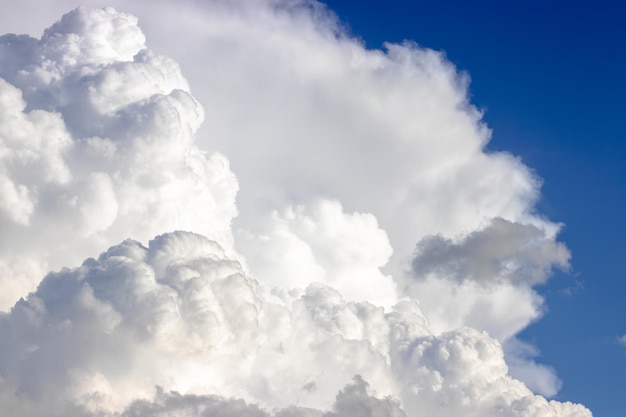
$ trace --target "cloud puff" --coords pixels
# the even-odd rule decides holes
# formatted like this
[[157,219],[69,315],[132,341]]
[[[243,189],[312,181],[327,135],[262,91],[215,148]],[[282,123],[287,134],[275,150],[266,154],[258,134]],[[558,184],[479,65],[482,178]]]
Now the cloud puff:
[[515,223],[496,217],[483,228],[453,239],[437,235],[425,237],[417,243],[411,270],[402,280],[404,291],[421,300],[423,306],[435,328],[445,330],[465,325],[484,330],[503,341],[513,336],[542,314],[543,299],[531,288],[536,284],[545,282],[555,267],[564,269],[569,266],[570,253],[562,243],[557,242],[543,230],[535,226]]
[[275,212],[256,235],[250,232],[238,234],[237,244],[240,251],[246,255],[250,269],[268,285],[284,288],[302,288],[313,282],[322,282],[336,289],[352,301],[368,301],[378,305],[391,306],[397,299],[395,284],[390,276],[383,274],[380,268],[387,264],[392,253],[392,249],[386,232],[379,227],[376,217],[368,213],[345,213],[340,202],[333,200],[319,200],[307,206],[288,207],[280,213]]
[[564,244],[555,241],[550,234],[534,225],[515,223],[496,217],[483,228],[453,239],[438,235],[425,237],[417,243],[411,269],[400,281],[404,292],[421,300],[422,309],[430,320],[433,331],[437,332],[450,330],[460,326],[468,326],[486,331],[504,343],[512,374],[523,380],[536,391],[548,396],[556,395],[561,386],[561,382],[550,367],[532,362],[537,355],[536,349],[515,338],[518,333],[542,315],[544,308],[543,298],[531,286],[545,282],[555,268],[565,269],[569,267],[570,253]]
[[254,405],[248,405],[245,401],[211,396],[205,396],[183,395],[173,392],[165,394],[162,389],[158,390],[156,397],[153,401],[137,401],[122,413],[123,417],[165,416],[175,414],[179,416],[185,416],[194,417],[207,416],[267,417],[271,416],[280,417],[364,417],[368,416],[385,417],[406,417],[405,413],[399,406],[398,402],[388,398],[380,399],[370,395],[368,391],[368,384],[358,375],[353,379],[355,380],[338,393],[332,411],[323,413],[317,410],[293,406],[288,408],[269,413]]
[[425,279],[431,276],[462,282],[467,281],[475,281],[479,283],[485,283],[489,281],[527,284],[531,285],[545,282],[553,266],[564,268],[569,265],[570,255],[564,244],[555,242],[536,226],[513,223],[496,217],[486,228],[473,232],[456,242],[439,236],[432,236],[422,239],[417,245],[416,254],[412,262],[413,272],[418,279]]
[[[235,415],[264,415],[265,411],[278,408],[297,416],[293,405],[343,415],[413,416],[419,410],[442,415],[531,415],[540,408],[544,416],[590,416],[585,407],[551,402],[535,395],[520,382],[509,377],[500,344],[486,334],[466,327],[434,336],[415,301],[402,300],[388,312],[369,303],[346,302],[336,290],[320,284],[311,285],[301,295],[265,295],[258,282],[244,275],[238,262],[228,259],[219,244],[191,232],[177,232],[158,236],[146,247],[130,239],[83,263],[81,267],[49,274],[29,297],[18,302],[9,313],[0,316],[0,332],[5,336],[0,347],[0,392],[10,399],[0,409],[8,414],[22,406],[26,415],[48,415],[65,411],[70,405],[84,415],[159,415],[180,407],[182,415],[210,415],[215,406]],[[155,385],[185,394],[157,394],[157,400],[151,399]],[[244,402],[195,395],[239,398],[257,406],[246,406]],[[45,411],[36,410],[40,403],[48,404]]]
[[234,200],[238,185],[225,157],[205,152],[194,146],[194,134],[204,117],[202,108],[189,92],[189,87],[176,62],[147,50],[135,17],[109,9],[90,10],[78,8],[46,30],[41,39],[11,35],[0,36],[0,224],[4,233],[0,237],[0,284],[3,288],[0,307],[6,309],[33,288],[46,269],[75,264],[95,250],[102,250],[109,244],[129,236],[140,239],[148,239],[164,229],[191,229],[213,236],[228,245],[231,219],[236,215]]

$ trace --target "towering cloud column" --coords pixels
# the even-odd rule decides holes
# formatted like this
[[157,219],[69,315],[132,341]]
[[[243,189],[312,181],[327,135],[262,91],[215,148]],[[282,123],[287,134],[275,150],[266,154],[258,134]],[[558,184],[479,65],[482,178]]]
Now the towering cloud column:
[[195,140],[205,114],[176,63],[147,49],[135,17],[112,9],[74,9],[45,31],[41,39],[6,34],[0,38],[0,306],[0,412],[1,416],[277,416],[456,416],[590,417],[584,406],[547,400],[558,384],[551,370],[516,358],[515,365],[528,364],[527,384],[512,377],[502,345],[516,342],[516,334],[541,313],[542,299],[532,288],[547,279],[553,267],[567,268],[570,253],[556,238],[559,227],[532,210],[540,185],[529,169],[509,154],[484,152],[490,134],[467,99],[467,82],[441,54],[409,44],[387,46],[387,51],[370,51],[342,32],[333,16],[316,2],[215,2],[177,8],[156,2],[154,7],[188,19],[179,39],[198,36],[203,76],[195,79],[208,114],[207,137],[241,169],[239,207],[234,206],[239,184],[223,155],[205,150]]
[[5,35],[0,38],[0,223],[2,231],[0,238],[0,308],[6,310],[35,287],[47,269],[78,265],[81,260],[128,236],[145,241],[162,231],[181,229],[194,230],[218,239],[227,247],[231,247],[230,222],[237,212],[234,201],[238,186],[227,160],[219,154],[204,152],[194,145],[194,135],[204,117],[203,109],[189,92],[189,87],[176,62],[147,50],[135,17],[108,9],[95,10],[77,9],[46,30],[41,40],[25,36]]

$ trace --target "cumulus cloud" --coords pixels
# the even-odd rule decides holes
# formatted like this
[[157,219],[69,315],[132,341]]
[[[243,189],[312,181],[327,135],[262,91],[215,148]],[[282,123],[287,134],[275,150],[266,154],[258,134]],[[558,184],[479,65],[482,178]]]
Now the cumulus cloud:
[[561,386],[561,382],[550,367],[535,363],[533,359],[539,355],[533,347],[515,338],[516,334],[540,317],[544,309],[544,301],[531,286],[545,282],[554,268],[566,269],[569,265],[570,253],[562,243],[557,242],[536,226],[510,222],[500,218],[496,218],[483,228],[453,239],[438,235],[425,237],[417,243],[410,273],[404,275],[401,285],[405,292],[421,300],[423,309],[430,320],[433,331],[445,331],[464,325],[484,330],[504,343],[512,375],[522,379],[536,391],[548,396],[556,395]]
[[397,298],[395,285],[391,276],[383,274],[380,268],[387,264],[392,253],[392,249],[386,232],[379,227],[376,217],[369,213],[345,213],[340,202],[333,200],[319,200],[307,206],[288,207],[281,213],[275,212],[258,233],[241,233],[237,242],[241,251],[246,254],[251,270],[262,279],[265,284],[285,288],[302,288],[313,282],[323,282],[337,289],[346,297],[354,301],[367,300],[379,305],[391,306]]
[[162,389],[157,390],[156,398],[152,401],[137,401],[122,413],[122,417],[137,417],[167,415],[177,414],[175,415],[194,417],[219,415],[224,416],[269,417],[270,415],[276,417],[365,417],[369,416],[382,417],[406,417],[405,413],[399,406],[398,402],[388,398],[380,399],[370,395],[368,391],[368,384],[358,375],[353,379],[355,380],[338,393],[332,411],[323,413],[318,410],[293,406],[285,409],[275,411],[271,413],[264,411],[257,406],[247,404],[242,400],[226,399],[215,396],[204,396],[184,395],[174,392],[165,394]]
[[0,209],[0,224],[3,231],[0,248],[0,283],[3,287],[0,308],[6,309],[33,288],[47,269],[76,264],[84,257],[128,236],[146,240],[161,231],[179,228],[192,229],[215,237],[228,244],[231,220],[236,214],[234,200],[238,184],[223,155],[202,151],[194,145],[194,134],[204,117],[202,108],[189,92],[189,87],[176,62],[147,50],[135,17],[108,9],[77,9],[46,30],[41,39],[11,35],[0,37]]
[[550,368],[531,362],[536,353],[514,336],[543,312],[543,300],[532,287],[547,280],[553,268],[567,268],[570,253],[556,238],[560,226],[534,212],[541,181],[513,155],[484,151],[491,133],[467,98],[468,79],[439,53],[410,43],[385,45],[385,50],[370,50],[343,32],[337,19],[318,2],[269,1],[249,2],[123,2],[139,14],[154,44],[180,61],[190,81],[184,78],[177,62],[149,49],[136,17],[111,9],[75,8],[39,36],[7,35],[0,37],[0,305],[0,409],[6,415],[41,416],[247,415],[252,416],[590,416],[584,406],[547,400],[533,391],[553,396],[560,383]]
[[[208,116],[206,127],[215,136],[212,145],[228,154],[241,184],[239,226],[255,230],[268,216],[256,221],[265,208],[268,212],[292,205],[299,206],[327,198],[340,200],[347,211],[368,212],[374,214],[392,242],[394,253],[391,265],[394,273],[402,273],[413,252],[415,243],[426,236],[438,234],[450,238],[476,230],[494,218],[534,225],[553,237],[559,227],[533,214],[532,206],[538,194],[540,180],[511,154],[483,152],[491,133],[481,120],[481,114],[467,99],[468,76],[458,72],[441,53],[410,43],[386,45],[386,50],[367,50],[356,40],[346,36],[335,22],[318,13],[306,13],[303,7],[290,14],[279,8],[272,8],[259,15],[235,3],[227,7],[208,7],[211,13],[198,13],[197,28],[206,27],[202,52],[222,59],[219,66],[211,66],[194,83],[199,86],[198,96],[206,106]],[[192,58],[178,53],[181,62]],[[248,70],[253,61],[254,71]]]
[[[491,133],[481,119],[482,114],[468,101],[468,75],[458,71],[443,54],[411,43],[387,44],[383,50],[370,50],[342,31],[341,24],[319,5],[308,2],[257,2],[253,7],[237,2],[207,2],[172,12],[189,28],[167,37],[167,28],[154,32],[163,48],[189,69],[188,74],[208,115],[200,142],[227,153],[241,185],[238,199],[240,214],[234,221],[237,249],[246,256],[251,274],[265,282],[284,282],[285,271],[297,271],[299,286],[323,276],[337,278],[323,255],[311,253],[312,247],[285,213],[320,213],[315,216],[299,214],[321,224],[333,221],[317,208],[321,201],[338,201],[346,215],[357,213],[374,215],[378,227],[386,233],[393,251],[381,275],[394,277],[400,289],[399,296],[416,296],[441,331],[468,324],[490,332],[503,341],[542,315],[544,302],[531,286],[546,280],[553,268],[566,268],[569,255],[564,245],[555,241],[560,225],[547,220],[533,209],[542,181],[516,157],[505,152],[485,152]],[[416,284],[406,284],[417,244],[436,236],[456,245],[471,235],[464,270],[456,272],[456,279],[450,280],[450,261],[447,276],[432,275]],[[498,277],[478,283],[479,276],[459,278],[470,266],[475,276],[479,267],[500,268]],[[511,250],[488,253],[489,238],[508,245]],[[176,45],[187,38],[190,45],[202,33],[202,44],[182,50]],[[363,240],[355,240],[348,245],[358,249]],[[351,291],[346,297],[361,297],[365,296]],[[431,263],[434,273],[443,270]],[[482,261],[468,259],[476,254]],[[378,274],[371,267],[369,277]],[[440,258],[454,252],[439,253]]]
[[[515,415],[530,416],[538,410],[545,416],[590,416],[583,406],[550,402],[532,393],[524,384],[508,376],[501,345],[485,333],[465,327],[433,336],[416,301],[399,301],[389,312],[370,303],[346,302],[336,290],[320,284],[310,286],[300,295],[286,295],[279,301],[259,290],[260,283],[244,274],[239,263],[228,258],[219,244],[192,232],[176,232],[155,237],[147,247],[129,239],[75,268],[49,274],[34,292],[0,317],[0,331],[5,337],[0,348],[0,391],[11,400],[1,405],[3,414],[11,414],[19,403],[27,415],[60,415],[72,407],[81,415],[167,415],[175,410],[182,415],[213,415],[220,410],[228,415],[264,415],[272,410],[285,409],[276,415],[318,415],[329,412],[328,416],[368,415],[387,416],[418,415],[423,412],[445,416]],[[43,402],[48,406],[44,411],[36,407]],[[154,386],[162,387],[154,399]],[[299,412],[295,406],[310,410]]]

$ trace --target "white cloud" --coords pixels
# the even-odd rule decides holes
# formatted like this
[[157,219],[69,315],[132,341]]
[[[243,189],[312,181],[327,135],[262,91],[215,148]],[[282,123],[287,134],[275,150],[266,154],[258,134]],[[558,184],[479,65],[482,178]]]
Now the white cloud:
[[110,9],[96,10],[78,9],[45,31],[41,40],[10,35],[0,37],[0,89],[2,93],[0,139],[0,222],[3,231],[0,248],[2,263],[0,308],[6,309],[33,288],[38,276],[43,276],[46,269],[75,264],[88,255],[128,236],[145,240],[164,229],[193,229],[220,239],[228,246],[231,219],[236,215],[234,200],[238,185],[225,157],[203,151],[194,145],[194,134],[203,119],[203,109],[189,93],[189,88],[176,63],[145,49],[143,34],[136,25],[137,18]]
[[[424,412],[444,416],[590,416],[583,406],[544,400],[510,375],[501,344],[506,342],[508,363],[538,392],[553,395],[560,383],[550,368],[532,362],[533,353],[512,348],[517,333],[542,314],[543,301],[531,286],[546,281],[553,267],[567,267],[570,252],[555,239],[560,226],[534,213],[540,182],[528,167],[507,153],[484,152],[491,133],[467,98],[467,79],[440,53],[407,43],[370,51],[343,33],[335,18],[316,2],[298,1],[147,3],[119,2],[139,15],[156,50],[173,55],[189,76],[189,84],[175,61],[150,51],[135,17],[109,9],[77,9],[37,37],[0,36],[0,261],[1,308],[0,333],[0,410],[9,415],[121,415],[208,415],[219,410],[227,415],[413,415]],[[113,245],[108,251],[76,268],[50,273],[29,297],[46,270],[72,265]],[[226,152],[238,177],[231,172],[229,159],[206,148]]]
[[[416,410],[446,416],[517,415],[532,416],[535,409],[541,409],[544,416],[590,416],[583,406],[548,402],[544,398],[533,394],[524,384],[509,377],[500,342],[469,327],[432,335],[416,301],[402,300],[388,312],[369,303],[346,302],[336,290],[320,284],[310,285],[302,294],[277,302],[263,293],[258,282],[244,275],[238,262],[228,259],[219,244],[191,232],[177,232],[158,236],[146,247],[130,239],[83,263],[82,267],[49,274],[32,295],[16,304],[10,313],[0,316],[0,332],[5,336],[0,347],[0,392],[9,399],[0,405],[3,414],[9,414],[18,407],[28,410],[23,415],[38,416],[66,412],[68,404],[82,415],[109,415],[126,410],[127,415],[151,415],[164,408],[181,408],[183,415],[204,415],[206,408],[235,406],[234,413],[267,413],[261,410],[288,409],[295,413],[293,405],[341,415],[415,415]],[[155,404],[151,396],[155,386],[183,394],[159,394]],[[250,407],[239,401],[218,399],[214,396],[241,399],[256,406]],[[41,402],[48,405],[44,411],[37,410]]]
[[[279,2],[267,7],[263,1],[250,8],[242,3],[207,2],[197,6],[192,16],[188,8],[173,12],[188,27],[167,38],[167,28],[158,32],[159,44],[187,68],[190,80],[207,111],[206,130],[200,130],[200,142],[228,154],[241,186],[238,198],[240,215],[235,221],[236,246],[248,258],[251,274],[265,282],[276,281],[283,271],[295,269],[294,262],[310,273],[298,275],[304,281],[327,269],[310,249],[275,217],[296,207],[303,211],[313,211],[320,200],[338,200],[346,213],[371,213],[388,237],[394,252],[383,272],[399,279],[410,267],[416,243],[434,235],[455,243],[494,224],[510,225],[490,228],[492,235],[483,234],[483,249],[494,239],[525,251],[482,252],[483,264],[509,264],[507,280],[493,283],[494,291],[470,284],[464,286],[464,303],[476,313],[446,318],[446,329],[468,324],[491,332],[502,340],[517,332],[542,314],[542,299],[527,285],[545,280],[553,266],[565,268],[569,256],[566,248],[554,240],[560,226],[536,214],[533,205],[539,193],[541,181],[515,157],[506,153],[483,152],[491,133],[481,120],[481,114],[467,99],[468,76],[458,72],[440,53],[409,43],[388,46],[386,51],[365,49],[359,42],[343,34],[336,21],[319,12]],[[414,291],[411,296],[428,299],[426,315],[436,315],[429,305],[448,305],[431,290],[420,296]],[[290,258],[282,255],[285,239],[292,243]],[[198,45],[196,49],[175,47],[180,42]],[[446,284],[444,293],[455,292],[455,284]],[[264,250],[248,243],[263,240]],[[267,230],[270,224],[277,225],[274,233]],[[499,314],[506,304],[507,315]],[[201,35],[202,43],[192,41]]]
[[307,206],[289,207],[280,214],[276,212],[265,223],[259,234],[244,232],[238,235],[238,248],[245,253],[252,271],[268,285],[284,288],[302,288],[313,282],[323,282],[339,290],[344,296],[353,301],[369,301],[378,305],[391,306],[397,299],[395,285],[391,277],[379,271],[389,261],[392,251],[386,232],[379,228],[375,215],[362,213],[345,213],[339,201],[320,200]]

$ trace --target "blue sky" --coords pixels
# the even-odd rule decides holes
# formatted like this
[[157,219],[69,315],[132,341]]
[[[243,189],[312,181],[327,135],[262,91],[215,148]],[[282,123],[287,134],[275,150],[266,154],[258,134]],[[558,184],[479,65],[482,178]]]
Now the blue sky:
[[626,234],[626,129],[624,122],[626,83],[623,77],[626,60],[625,6],[616,2],[500,2],[494,1],[468,2],[351,1],[331,0],[326,3],[370,48],[378,48],[385,41],[413,40],[422,46],[444,51],[448,59],[471,76],[470,88],[473,104],[485,110],[484,119],[494,131],[488,149],[509,151],[519,156],[545,180],[538,209],[552,220],[566,224],[560,236],[573,253],[571,273],[559,273],[538,291],[546,297],[548,310],[543,318],[523,332],[521,337],[536,344],[541,350],[541,362],[553,365],[564,384],[557,398],[584,403],[599,417],[619,416],[626,408],[626,348],[615,340],[626,332],[624,297],[626,282],[623,239]]

